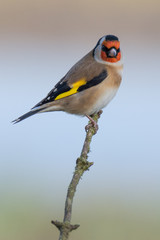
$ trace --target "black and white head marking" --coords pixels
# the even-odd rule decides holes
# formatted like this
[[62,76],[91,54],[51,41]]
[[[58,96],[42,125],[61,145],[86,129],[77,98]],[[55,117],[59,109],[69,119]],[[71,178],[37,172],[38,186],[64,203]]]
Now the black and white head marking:
[[100,38],[95,47],[93,50],[93,56],[94,58],[97,62],[102,64],[118,66],[122,65],[122,60],[121,60],[117,62],[112,63],[104,61],[103,59],[102,61],[101,55],[102,47],[102,43],[105,41],[119,41],[119,40],[116,36],[112,35],[105,35],[107,36],[102,36],[104,37]]

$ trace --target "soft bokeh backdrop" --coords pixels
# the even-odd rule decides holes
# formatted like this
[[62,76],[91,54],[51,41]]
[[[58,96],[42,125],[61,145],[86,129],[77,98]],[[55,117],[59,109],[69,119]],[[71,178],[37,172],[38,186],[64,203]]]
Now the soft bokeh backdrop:
[[74,201],[72,222],[81,224],[80,228],[71,234],[70,239],[83,240],[87,239],[138,240],[160,240],[160,234],[160,112],[160,44],[160,0],[137,0],[133,1],[123,0],[112,1],[100,0],[83,0],[79,1],[69,0],[0,0],[0,106],[1,110],[0,141],[0,240],[58,239],[58,231],[49,223],[53,219],[62,220],[66,190],[72,176],[76,159],[80,153],[85,134],[84,127],[87,123],[87,119],[62,113],[48,113],[35,116],[17,125],[11,125],[11,121],[26,112],[47,94],[55,84],[77,60],[93,48],[100,37],[107,34],[115,34],[120,38],[125,66],[122,84],[116,97],[105,110],[99,122],[99,132],[93,140],[89,160],[94,162],[93,167],[84,176],[78,187]]

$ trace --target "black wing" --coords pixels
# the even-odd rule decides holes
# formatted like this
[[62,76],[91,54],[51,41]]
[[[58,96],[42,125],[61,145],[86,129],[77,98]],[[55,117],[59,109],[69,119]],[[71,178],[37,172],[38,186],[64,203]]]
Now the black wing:
[[71,88],[67,85],[67,81],[64,81],[65,77],[63,77],[55,86],[48,94],[47,96],[32,108],[33,109],[47,103],[54,101],[57,96],[62,93],[69,91]]
[[[51,102],[55,100],[57,96],[63,93],[67,92],[73,88],[66,83],[68,82],[64,80],[65,78],[66,77],[62,78],[48,94],[46,98],[45,98],[37,104],[31,109],[33,109],[37,107],[42,106],[44,104]],[[81,82],[79,86],[76,90],[75,93],[78,92],[85,90],[98,84],[102,82],[107,76],[107,71],[105,69],[97,76],[96,76],[90,80],[82,83],[81,85]],[[81,81],[80,79],[79,81]],[[78,80],[77,81],[78,83]]]

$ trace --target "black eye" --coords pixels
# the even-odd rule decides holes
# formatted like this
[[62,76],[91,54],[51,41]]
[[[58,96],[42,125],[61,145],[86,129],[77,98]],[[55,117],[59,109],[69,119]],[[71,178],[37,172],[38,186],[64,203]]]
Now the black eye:
[[115,48],[111,48],[107,53],[107,56],[110,57],[116,57],[117,55],[117,50]]
[[102,47],[102,51],[107,52],[108,50],[103,44]]

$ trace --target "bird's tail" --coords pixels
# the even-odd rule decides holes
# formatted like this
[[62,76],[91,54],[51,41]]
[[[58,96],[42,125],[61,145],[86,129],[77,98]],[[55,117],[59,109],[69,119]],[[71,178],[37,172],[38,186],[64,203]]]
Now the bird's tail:
[[38,109],[34,109],[30,111],[16,119],[11,122],[14,124],[15,124],[33,115],[43,110],[44,109],[40,108]]

